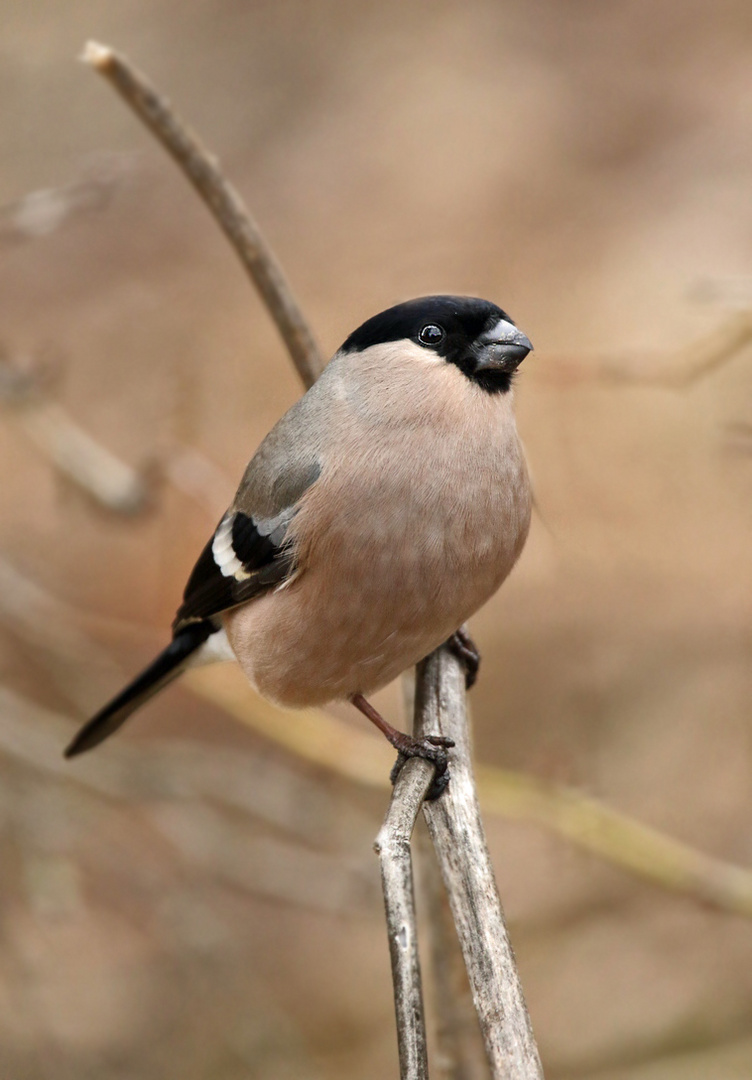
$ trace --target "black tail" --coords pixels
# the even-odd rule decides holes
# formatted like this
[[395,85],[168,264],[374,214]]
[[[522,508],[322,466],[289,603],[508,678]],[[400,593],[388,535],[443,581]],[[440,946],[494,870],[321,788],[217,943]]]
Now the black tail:
[[82,727],[65,751],[65,757],[70,758],[93,748],[119,729],[126,719],[146,701],[180,674],[188,657],[203,644],[215,628],[208,620],[189,625],[181,630],[148,667]]

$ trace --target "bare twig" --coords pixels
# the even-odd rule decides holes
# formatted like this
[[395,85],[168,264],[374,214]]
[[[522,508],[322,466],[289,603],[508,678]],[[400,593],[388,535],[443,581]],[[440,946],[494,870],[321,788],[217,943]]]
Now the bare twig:
[[411,837],[417,816],[433,775],[433,765],[420,759],[411,759],[402,769],[397,779],[385,820],[374,845],[380,861],[393,980],[401,1079],[406,1080],[426,1080],[428,1074],[424,1010],[418,948],[411,852]]
[[39,660],[46,664],[47,673],[56,689],[77,711],[86,712],[111,691],[112,686],[124,681],[124,672],[111,659],[105,650],[93,642],[81,628],[77,610],[72,609],[27,577],[14,565],[0,555],[0,625],[7,626],[14,635],[32,646]]
[[419,664],[416,692],[415,735],[438,734],[454,739],[455,749],[451,755],[451,782],[441,799],[424,804],[424,812],[442,873],[468,973],[493,1078],[516,1080],[541,1080],[542,1069],[503,916],[478,807],[471,761],[471,752],[466,711],[464,672],[455,657],[442,647]]
[[371,817],[351,804],[343,815],[341,795],[282,759],[176,739],[150,740],[147,745],[122,739],[95,762],[68,763],[61,757],[60,746],[68,742],[72,721],[0,685],[0,753],[30,767],[108,798],[145,803],[164,800],[203,801],[232,811],[234,815],[251,816],[309,846],[320,847],[324,835],[329,847],[352,849],[360,845],[372,827]]
[[[536,825],[652,884],[675,891],[728,912],[752,919],[752,871],[710,856],[584,794],[525,773],[488,766],[478,766],[478,791],[482,807],[506,818]],[[392,752],[382,740],[334,716],[317,710],[286,711],[258,697],[238,671],[227,666],[189,671],[184,680],[193,692],[222,707],[226,712],[293,753],[357,783],[384,788]]]
[[685,894],[699,902],[752,919],[752,874],[750,870],[708,855],[582,793],[517,771],[479,767],[479,789],[484,807],[505,817],[532,822],[555,833],[585,850],[655,885]]
[[266,305],[306,386],[310,386],[321,372],[323,363],[308,325],[294,297],[281,268],[235,188],[224,177],[217,162],[180,118],[170,104],[126,58],[105,45],[88,42],[82,59],[91,65],[111,83],[177,162],[213,214],[217,222],[230,241]]
[[26,434],[59,473],[105,509],[126,515],[135,515],[152,504],[157,483],[164,477],[175,488],[196,501],[213,517],[221,515],[234,490],[232,480],[217,466],[194,448],[174,442],[149,465],[138,470],[123,462],[79,425],[63,406],[51,399],[51,386],[57,374],[56,367],[35,357],[8,358],[6,350],[0,349],[0,404],[5,406],[5,415]]

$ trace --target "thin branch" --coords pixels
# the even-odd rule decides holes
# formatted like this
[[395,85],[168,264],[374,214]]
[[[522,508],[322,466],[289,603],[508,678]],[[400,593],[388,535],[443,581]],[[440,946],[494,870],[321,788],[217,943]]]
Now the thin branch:
[[[478,1020],[474,1010],[464,961],[455,930],[446,892],[427,828],[423,825],[414,832],[412,850],[416,874],[418,910],[423,912],[430,972],[427,1006],[429,1039],[433,1044],[433,1068],[438,1080],[487,1080],[488,1070]],[[415,711],[416,671],[412,668],[401,677],[402,694],[406,729],[412,730]]]
[[212,212],[218,224],[228,238],[261,296],[282,337],[304,384],[310,387],[321,372],[323,365],[316,343],[281,268],[235,188],[225,179],[216,160],[181,119],[171,105],[125,57],[104,45],[89,41],[81,58],[106,78],[173,157]]
[[441,870],[466,965],[492,1076],[512,1080],[542,1080],[542,1069],[505,924],[476,797],[466,707],[464,672],[456,658],[442,647],[419,664],[416,691],[415,735],[438,734],[454,739],[455,747],[451,754],[451,780],[442,798],[424,804],[423,810]]
[[428,1080],[425,1022],[417,934],[411,852],[411,837],[415,823],[433,775],[433,766],[425,760],[413,759],[404,765],[397,779],[385,820],[374,845],[380,861],[393,982],[401,1079],[406,1080]]
[[166,479],[175,488],[201,505],[212,518],[220,516],[235,489],[232,480],[216,465],[194,448],[173,441],[149,466],[137,469],[125,463],[86,431],[61,404],[51,399],[53,375],[45,364],[23,358],[19,361],[11,360],[0,349],[0,406],[4,406],[6,415],[37,447],[60,475],[75,485],[104,509],[128,516],[135,515],[152,506],[159,481]]
[[428,1003],[429,1037],[434,1046],[433,1058],[436,1080],[487,1080],[488,1069],[477,1016],[474,1010],[469,984],[446,893],[427,829],[418,826],[413,844],[417,864],[418,904],[425,914],[430,975]]
[[[752,871],[708,855],[578,791],[520,772],[480,764],[477,768],[479,798],[484,809],[505,818],[533,824],[654,885],[677,892],[730,913],[752,919]],[[255,695],[238,669],[222,665],[189,672],[182,681],[186,688],[297,757],[361,785],[384,788],[392,759],[391,749],[367,731],[319,709],[286,711]],[[6,560],[0,559],[0,622],[39,650],[43,650],[61,692],[82,711],[87,711],[125,677],[106,652],[82,629],[83,613],[56,598]],[[148,629],[132,630],[141,639]]]
[[484,807],[505,817],[535,823],[620,868],[658,886],[685,894],[699,902],[752,919],[752,871],[708,855],[586,795],[523,773],[479,767],[479,788]]

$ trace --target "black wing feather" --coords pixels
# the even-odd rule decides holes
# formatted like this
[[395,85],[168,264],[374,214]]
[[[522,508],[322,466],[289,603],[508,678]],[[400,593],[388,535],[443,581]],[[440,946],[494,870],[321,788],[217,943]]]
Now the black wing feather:
[[[181,606],[173,623],[173,632],[177,633],[190,622],[207,619],[252,598],[281,583],[294,572],[294,557],[289,545],[285,545],[284,534],[289,521],[284,522],[284,527],[277,524],[269,536],[266,532],[266,522],[260,522],[238,510],[233,515],[231,531],[233,553],[243,566],[241,575],[224,574],[215,559],[213,550],[214,536],[205,546],[187,582]],[[218,527],[226,521],[227,514]]]

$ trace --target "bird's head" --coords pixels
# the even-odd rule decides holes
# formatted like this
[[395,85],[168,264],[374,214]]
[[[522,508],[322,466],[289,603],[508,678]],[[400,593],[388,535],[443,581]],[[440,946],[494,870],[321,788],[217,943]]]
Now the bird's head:
[[437,295],[414,299],[394,306],[370,318],[349,336],[340,349],[340,353],[362,352],[374,346],[405,341],[457,367],[466,377],[491,394],[508,391],[516,368],[532,349],[532,344],[504,311],[491,302],[477,298],[446,295]]

